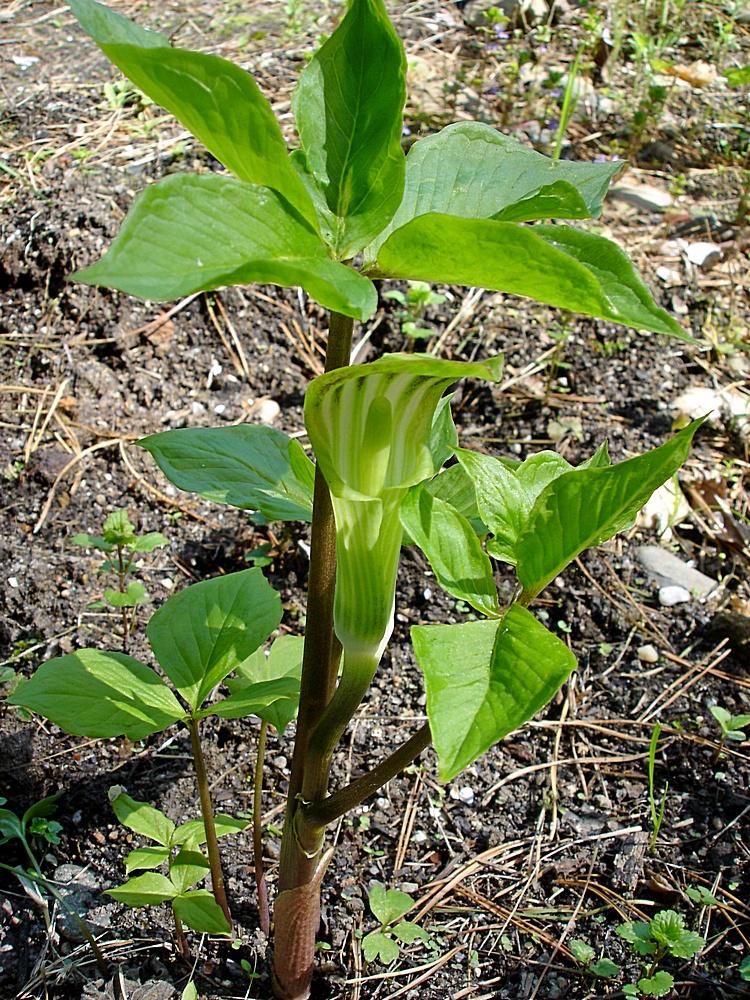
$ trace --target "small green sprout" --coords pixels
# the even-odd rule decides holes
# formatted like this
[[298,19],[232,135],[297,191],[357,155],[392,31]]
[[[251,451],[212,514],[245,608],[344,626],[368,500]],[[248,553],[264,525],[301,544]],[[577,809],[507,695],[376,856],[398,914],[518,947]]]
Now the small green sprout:
[[683,916],[673,910],[663,910],[656,913],[650,922],[638,921],[627,922],[618,926],[617,932],[640,956],[650,956],[650,962],[645,976],[638,980],[637,986],[630,984],[623,987],[623,993],[627,996],[666,996],[675,983],[671,974],[662,970],[657,971],[658,964],[666,956],[685,959],[691,958],[699,952],[706,943],[704,938],[686,928]]
[[743,981],[750,982],[750,955],[744,958],[740,964],[739,969],[740,976]]
[[663,821],[669,783],[665,782],[664,794],[659,808],[657,808],[654,790],[654,776],[656,748],[661,731],[661,724],[657,722],[654,727],[650,742],[648,764],[649,790],[649,801],[653,831],[649,843],[649,848],[652,853]]
[[719,903],[715,896],[703,886],[696,887],[687,887],[685,891],[686,895],[692,900],[698,903],[702,906],[717,906]]
[[743,731],[744,727],[750,725],[750,714],[742,714],[734,716],[722,707],[715,705],[709,709],[721,728],[721,739],[715,757],[715,762],[717,764],[724,746],[727,740],[743,742],[747,739],[746,733]]
[[376,882],[369,895],[369,902],[372,913],[381,923],[380,929],[367,934],[361,941],[366,962],[373,962],[378,956],[383,964],[389,964],[398,958],[400,950],[400,943],[411,944],[418,939],[431,946],[433,945],[426,931],[413,922],[401,919],[413,906],[414,902],[408,893],[386,888]]
[[391,299],[399,303],[404,309],[396,314],[401,321],[401,332],[410,338],[415,339],[424,338],[432,336],[433,331],[423,328],[418,325],[428,307],[442,304],[447,299],[445,295],[433,292],[429,283],[422,281],[408,281],[408,290],[406,294],[399,290],[391,290],[384,293],[382,298]]
[[595,950],[587,943],[580,939],[572,939],[569,943],[569,948],[576,961],[583,965],[585,972],[598,978],[608,978],[618,974],[620,970],[616,964],[607,958],[602,958],[595,961]]
[[[126,579],[132,568],[137,554],[150,552],[170,542],[162,533],[152,532],[137,536],[125,510],[117,510],[110,514],[104,522],[102,537],[80,532],[73,537],[72,542],[83,547],[98,549],[110,556],[99,567],[100,571],[117,573],[118,579],[118,590],[107,588],[103,594],[104,601],[112,607],[121,609],[123,628],[123,650],[127,652],[127,642],[132,623],[129,619],[128,609],[133,609],[133,616],[138,606],[148,603],[152,600],[141,582]],[[98,602],[91,607],[103,607]]]

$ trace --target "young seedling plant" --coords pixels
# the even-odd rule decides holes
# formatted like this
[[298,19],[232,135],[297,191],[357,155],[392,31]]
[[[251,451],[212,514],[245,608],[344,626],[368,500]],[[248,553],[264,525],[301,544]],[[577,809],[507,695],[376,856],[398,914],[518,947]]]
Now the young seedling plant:
[[[199,730],[202,719],[211,716],[232,719],[254,714],[282,728],[296,711],[299,688],[298,669],[281,652],[264,671],[252,668],[252,657],[281,621],[281,601],[258,567],[201,582],[173,596],[152,616],[146,630],[153,654],[174,692],[153,668],[123,653],[85,649],[45,662],[14,697],[72,734],[94,738],[124,736],[136,742],[181,721],[189,731],[202,818],[177,827],[157,809],[135,801],[118,788],[111,801],[119,820],[136,832],[156,841],[157,846],[134,851],[126,860],[126,870],[151,869],[169,862],[169,876],[152,871],[136,876],[109,894],[133,907],[170,902],[174,912],[180,951],[188,953],[181,923],[203,933],[230,933],[232,924],[218,847],[218,837],[244,828],[246,823],[226,816],[214,817]],[[233,670],[245,670],[230,696],[214,701],[211,693]],[[213,892],[191,888],[210,871]],[[206,843],[207,861],[198,848]]]
[[[176,486],[275,520],[312,521],[305,641],[299,707],[275,902],[273,968],[278,997],[299,1000],[310,995],[321,888],[331,851],[325,847],[325,829],[409,764],[432,742],[446,782],[545,705],[576,666],[575,655],[528,610],[535,598],[580,552],[631,524],[642,503],[684,462],[697,422],[652,451],[612,466],[605,445],[576,469],[555,452],[542,452],[519,463],[461,449],[444,395],[462,377],[499,381],[501,358],[470,363],[416,354],[390,355],[356,368],[349,365],[354,320],[367,321],[378,307],[374,278],[475,286],[532,297],[556,307],[667,335],[687,337],[679,324],[655,304],[624,252],[606,238],[558,221],[595,218],[618,165],[552,161],[481,123],[462,122],[414,142],[406,158],[401,148],[406,68],[405,51],[381,0],[350,0],[336,28],[302,71],[292,102],[300,147],[289,153],[270,106],[249,74],[217,56],[173,48],[166,37],[139,27],[92,0],[70,0],[70,7],[84,29],[138,89],[176,116],[230,172],[168,175],[139,194],[106,256],[75,278],[152,300],[170,300],[201,290],[256,281],[299,287],[331,312],[324,374],[310,384],[305,401],[305,423],[316,465],[297,441],[270,427],[250,426],[166,431],[141,442]],[[231,596],[242,574],[222,578],[210,600],[172,598],[148,626],[154,653],[188,707],[182,707],[152,670],[92,649],[44,665],[13,699],[80,733],[80,717],[43,693],[54,674],[72,699],[95,672],[134,677],[125,726],[136,740],[180,719],[196,732],[200,716],[258,707],[247,690],[201,709],[208,692],[252,652],[243,645],[216,670],[184,651],[177,664],[154,639],[169,618],[175,633],[189,635],[231,608],[235,633],[256,628],[257,606]],[[402,539],[422,547],[443,590],[473,609],[474,621],[411,628],[416,659],[425,675],[428,722],[368,773],[329,793],[332,753],[367,691],[392,633],[396,582]],[[500,604],[491,559],[514,566],[518,581],[513,603]],[[96,721],[97,734],[114,735],[125,728]]]
[[418,326],[426,310],[430,306],[442,305],[446,300],[446,296],[433,291],[429,283],[421,281],[409,281],[406,293],[398,289],[389,290],[383,293],[383,298],[394,300],[402,306],[402,310],[396,314],[401,323],[401,332],[412,341],[419,338],[431,337],[433,331]]
[[[170,902],[175,922],[177,946],[183,957],[189,960],[190,954],[182,924],[202,933],[223,935],[228,929],[226,917],[209,890],[192,888],[209,873],[210,861],[199,848],[208,840],[204,819],[187,821],[178,826],[157,808],[130,798],[121,786],[112,786],[109,797],[117,817],[124,826],[153,842],[152,846],[133,849],[124,860],[127,875],[135,871],[146,872],[128,879],[124,884],[106,892],[113,898],[133,908]],[[216,838],[243,830],[247,822],[221,813],[212,817]],[[157,872],[166,863],[168,867],[167,875]]]
[[414,901],[409,894],[398,890],[388,889],[377,883],[372,886],[369,896],[369,903],[372,913],[380,923],[380,928],[367,934],[362,940],[362,948],[366,962],[371,962],[378,958],[385,964],[389,964],[398,958],[400,951],[400,944],[411,944],[418,940],[430,945],[430,937],[424,929],[412,921],[403,919],[404,915],[414,907]]
[[169,544],[169,540],[161,533],[151,531],[139,537],[130,521],[126,510],[116,510],[105,519],[101,537],[80,532],[73,537],[73,543],[88,548],[94,548],[106,554],[108,558],[99,566],[99,571],[116,573],[118,580],[118,589],[106,588],[102,598],[110,607],[121,609],[123,650],[127,652],[129,633],[131,628],[130,613],[134,616],[138,606],[152,602],[141,581],[126,579],[133,569],[134,561],[139,554],[153,551],[157,548]]
[[675,984],[673,976],[664,970],[657,970],[662,959],[668,956],[687,960],[698,954],[705,944],[705,939],[685,927],[684,917],[673,910],[663,910],[656,913],[650,921],[633,921],[620,924],[616,931],[638,955],[649,957],[646,975],[638,980],[637,986],[630,983],[622,988],[625,996],[636,997],[640,994],[647,996],[666,996]]
[[741,714],[734,716],[721,706],[715,705],[709,709],[720,726],[721,732],[721,738],[715,756],[715,765],[719,761],[724,745],[727,740],[739,742],[744,742],[747,738],[743,728],[750,725],[750,714]]

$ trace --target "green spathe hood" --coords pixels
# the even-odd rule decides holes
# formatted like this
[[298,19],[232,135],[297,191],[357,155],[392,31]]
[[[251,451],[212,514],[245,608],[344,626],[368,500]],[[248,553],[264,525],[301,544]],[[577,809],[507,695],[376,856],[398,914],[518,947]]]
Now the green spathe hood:
[[305,398],[305,422],[315,455],[331,491],[337,531],[337,576],[334,626],[346,652],[380,657],[391,631],[397,569],[402,533],[398,510],[408,489],[435,473],[430,446],[430,434],[434,413],[442,395],[456,380],[468,376],[498,381],[503,359],[477,363],[445,361],[421,354],[393,354],[363,366],[351,366],[327,373],[312,381]]

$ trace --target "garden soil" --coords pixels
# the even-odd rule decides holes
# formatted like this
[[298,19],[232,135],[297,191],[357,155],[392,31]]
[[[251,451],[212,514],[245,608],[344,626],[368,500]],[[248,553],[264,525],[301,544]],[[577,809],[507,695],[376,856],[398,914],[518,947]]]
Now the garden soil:
[[[702,345],[645,334],[479,289],[437,288],[447,299],[427,309],[419,349],[473,361],[503,352],[506,372],[499,388],[463,383],[453,400],[461,446],[517,459],[551,447],[576,464],[607,440],[614,462],[659,445],[685,417],[711,410],[670,498],[608,544],[581,555],[545,592],[533,609],[576,653],[580,667],[547,708],[444,787],[431,750],[328,834],[337,847],[324,887],[316,998],[535,998],[621,996],[645,971],[616,928],[672,908],[708,942],[696,959],[664,959],[677,996],[700,1000],[747,996],[739,964],[750,955],[750,743],[728,742],[721,751],[712,706],[750,713],[748,585],[748,441],[747,94],[730,88],[723,73],[748,61],[750,33],[741,4],[564,4],[535,23],[533,11],[493,27],[471,3],[388,4],[411,60],[405,144],[452,121],[477,118],[549,153],[571,60],[583,43],[587,66],[562,153],[581,160],[618,155],[627,162],[596,229],[626,247],[657,299]],[[164,532],[170,544],[144,557],[136,572],[154,601],[139,610],[127,651],[153,663],[143,629],[153,608],[190,583],[262,562],[284,605],[283,633],[303,631],[309,535],[305,524],[265,525],[245,513],[181,493],[166,481],[137,439],[170,428],[266,423],[302,439],[304,389],[321,368],[326,336],[325,312],[298,291],[253,285],[160,305],[69,281],[110,245],[135,194],[166,173],[222,169],[175,121],[127,87],[61,4],[12,0],[0,12],[0,248],[0,666],[5,693],[47,659],[86,646],[122,649],[121,621],[96,603],[113,580],[73,535],[100,532],[107,513],[125,508],[139,530]],[[33,841],[44,870],[88,921],[131,1000],[177,997],[193,975],[199,996],[211,999],[272,996],[264,942],[258,925],[250,832],[223,840],[222,855],[236,928],[234,942],[191,935],[192,965],[178,958],[168,908],[129,910],[103,893],[124,881],[123,857],[142,841],[116,821],[107,793],[116,784],[180,822],[199,813],[187,731],[177,728],[138,743],[78,738],[0,703],[0,793],[16,813],[58,791],[59,843]],[[111,6],[183,44],[234,59],[253,72],[293,142],[289,95],[306,59],[337,17],[337,3],[180,0],[173,3],[114,2]],[[422,554],[403,549],[393,641],[336,758],[332,788],[364,772],[424,723],[424,685],[408,639],[412,623],[466,620],[468,608],[441,593]],[[7,869],[0,877],[0,998],[98,999],[115,996],[69,918],[51,903],[48,915]],[[249,818],[259,725],[247,720],[207,720],[203,733],[215,807]],[[391,967],[363,961],[361,937],[377,926],[366,901],[374,881],[409,892],[432,945],[407,945]],[[268,739],[264,778],[265,864],[273,897],[294,727]],[[643,545],[669,552],[715,581],[711,594],[672,605],[638,558]],[[359,361],[413,346],[402,332],[398,303],[384,298],[374,318],[355,332]],[[671,70],[665,101],[633,121],[650,85],[634,39],[641,28],[658,43]],[[652,796],[665,815],[654,844],[648,774],[649,740],[660,722]],[[619,967],[610,979],[586,973],[577,940]],[[0,846],[3,864],[24,865],[18,841]],[[512,596],[513,574],[497,563],[499,593]],[[718,251],[701,267],[694,244],[707,242]],[[677,20],[659,27],[659,6]]]

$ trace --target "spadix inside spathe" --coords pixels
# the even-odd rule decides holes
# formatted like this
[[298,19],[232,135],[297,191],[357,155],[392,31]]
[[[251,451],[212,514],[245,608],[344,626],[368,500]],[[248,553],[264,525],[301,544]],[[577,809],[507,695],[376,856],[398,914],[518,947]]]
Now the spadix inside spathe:
[[354,365],[327,373],[312,381],[305,400],[305,421],[312,447],[331,492],[337,531],[337,576],[334,625],[345,650],[379,658],[391,630],[396,579],[402,532],[398,508],[410,487],[431,476],[435,471],[430,446],[431,422],[442,395],[454,381],[467,376],[495,381],[500,378],[501,358],[481,363],[444,361],[420,354],[393,354],[362,367]]

